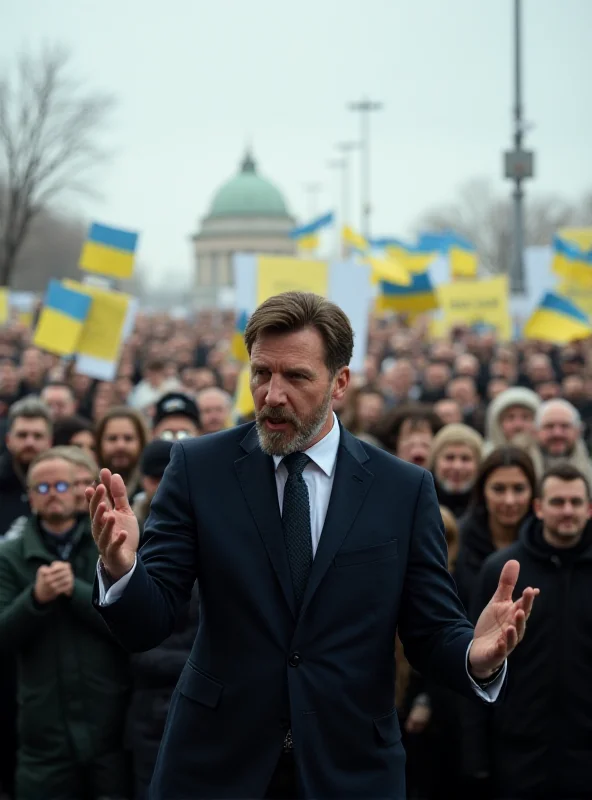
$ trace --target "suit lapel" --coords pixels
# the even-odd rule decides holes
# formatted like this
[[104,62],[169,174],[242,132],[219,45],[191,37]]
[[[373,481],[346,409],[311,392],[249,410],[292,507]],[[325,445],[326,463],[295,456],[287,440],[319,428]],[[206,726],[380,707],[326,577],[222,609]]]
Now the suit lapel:
[[287,553],[284,541],[275,478],[273,460],[260,449],[256,430],[253,426],[241,443],[241,447],[246,451],[246,455],[234,462],[242,490],[286,599],[293,616],[296,617],[295,601]]
[[310,577],[304,597],[301,612],[301,618],[356,518],[374,478],[373,474],[362,465],[368,460],[368,456],[360,441],[354,437],[341,427],[341,437],[332,492],[325,522],[313,563]]

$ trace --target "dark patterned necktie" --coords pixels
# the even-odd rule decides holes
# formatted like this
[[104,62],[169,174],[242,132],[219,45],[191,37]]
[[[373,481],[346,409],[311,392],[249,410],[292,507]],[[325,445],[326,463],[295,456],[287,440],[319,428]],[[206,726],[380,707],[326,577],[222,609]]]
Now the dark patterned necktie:
[[309,494],[302,472],[310,460],[308,456],[301,452],[295,452],[285,457],[282,462],[288,471],[288,476],[284,492],[282,515],[282,524],[292,578],[295,597],[298,611],[300,608],[310,573],[312,562],[312,543]]

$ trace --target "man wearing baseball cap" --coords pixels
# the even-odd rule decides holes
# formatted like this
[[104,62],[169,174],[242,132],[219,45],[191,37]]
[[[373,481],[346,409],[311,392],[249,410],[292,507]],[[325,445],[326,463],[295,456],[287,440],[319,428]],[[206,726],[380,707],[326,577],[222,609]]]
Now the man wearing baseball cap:
[[180,393],[168,393],[161,398],[155,408],[155,413],[153,421],[153,439],[162,439],[172,441],[195,437],[200,434],[200,420],[199,411],[195,402],[187,395]]

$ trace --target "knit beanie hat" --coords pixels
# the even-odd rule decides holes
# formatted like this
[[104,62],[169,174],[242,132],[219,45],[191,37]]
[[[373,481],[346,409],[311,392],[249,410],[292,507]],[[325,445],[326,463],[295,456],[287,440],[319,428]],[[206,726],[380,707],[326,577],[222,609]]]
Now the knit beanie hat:
[[445,426],[437,433],[432,442],[429,460],[429,468],[433,469],[438,456],[445,447],[451,444],[461,444],[466,445],[472,449],[475,454],[477,462],[480,463],[482,458],[482,452],[484,441],[481,435],[474,429],[464,424],[457,423],[453,423]]

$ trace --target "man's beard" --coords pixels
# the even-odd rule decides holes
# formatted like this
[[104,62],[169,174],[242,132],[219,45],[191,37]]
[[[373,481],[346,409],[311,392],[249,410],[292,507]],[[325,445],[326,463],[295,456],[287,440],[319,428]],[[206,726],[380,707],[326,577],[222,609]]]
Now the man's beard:
[[[260,447],[266,454],[284,457],[294,452],[300,452],[306,450],[321,431],[327,419],[332,402],[332,388],[330,388],[319,407],[304,419],[300,419],[292,413],[284,409],[265,406],[256,414],[256,426]],[[286,422],[292,425],[294,432],[288,431],[270,431],[265,426],[265,419],[274,422]]]
[[550,449],[541,445],[540,448],[543,457],[546,461],[561,460],[567,459],[574,455],[575,447],[570,447],[567,443],[560,452],[551,453]]
[[121,475],[121,476],[125,483],[133,473],[137,465],[137,461],[132,457],[128,457],[122,458],[119,454],[114,457],[105,458],[105,467],[111,471],[112,473]]

